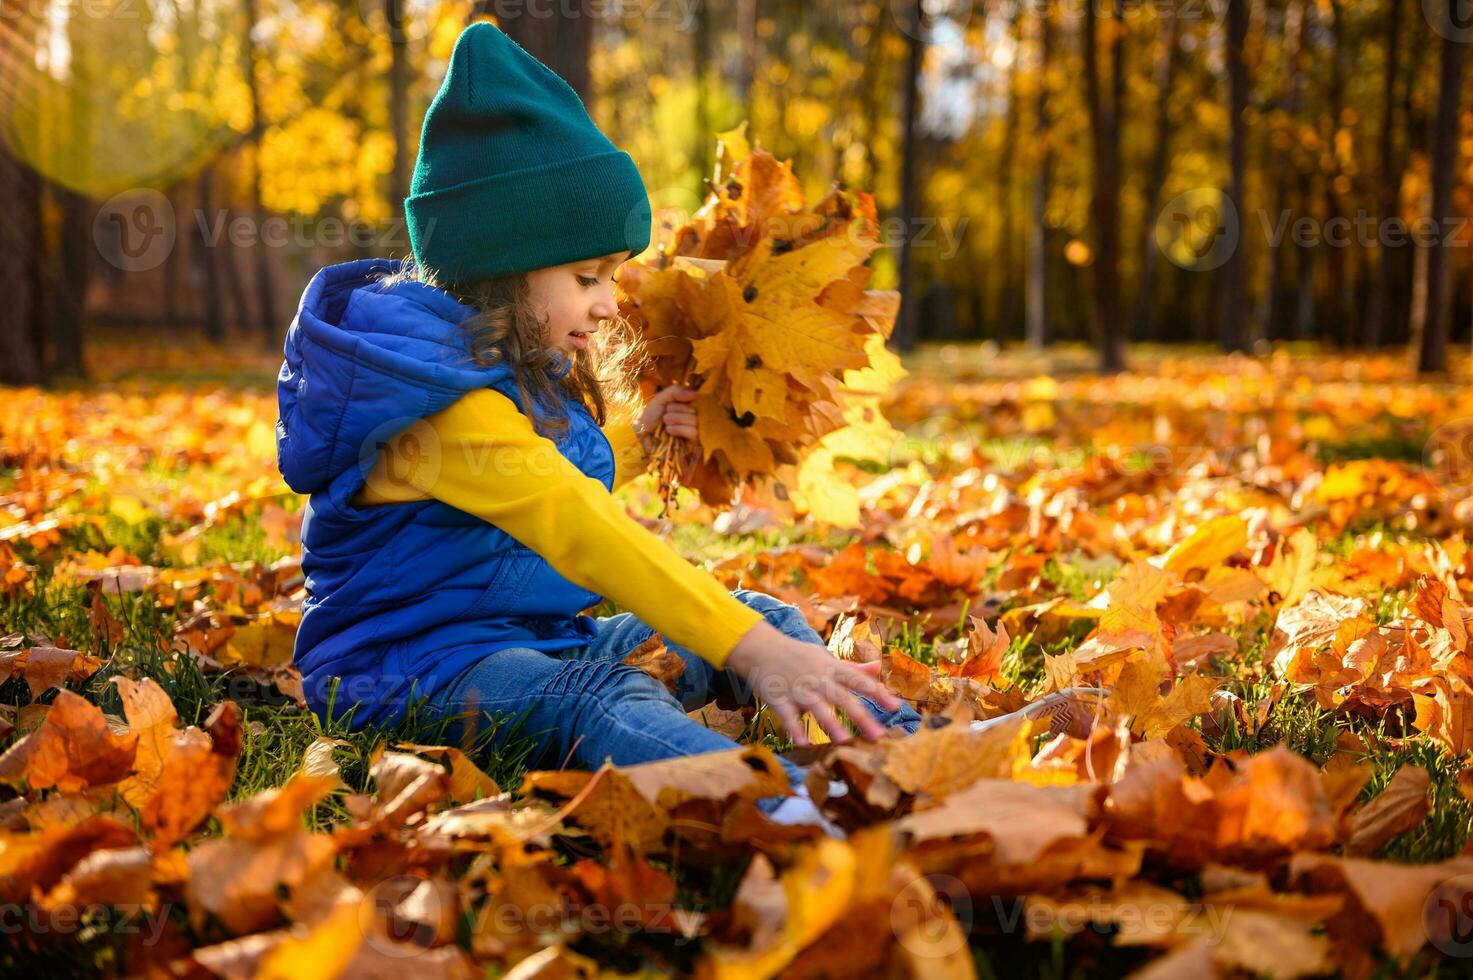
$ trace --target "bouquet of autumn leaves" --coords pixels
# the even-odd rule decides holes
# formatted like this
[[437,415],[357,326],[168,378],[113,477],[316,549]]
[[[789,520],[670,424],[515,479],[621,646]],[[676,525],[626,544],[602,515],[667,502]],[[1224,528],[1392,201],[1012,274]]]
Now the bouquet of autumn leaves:
[[627,264],[621,275],[621,312],[643,341],[649,355],[643,381],[658,387],[679,383],[695,389],[700,449],[664,436],[655,454],[661,495],[668,509],[677,485],[691,487],[710,506],[730,505],[742,489],[748,502],[790,519],[800,513],[835,525],[857,526],[859,501],[853,484],[834,473],[839,458],[883,462],[898,435],[877,408],[880,395],[905,372],[885,346],[898,308],[898,293],[867,289],[872,270],[862,264],[879,245],[874,197],[836,185],[810,210],[790,165],[747,143],[744,125],[719,137],[717,170],[705,205],[683,226],[660,228],[654,258]]

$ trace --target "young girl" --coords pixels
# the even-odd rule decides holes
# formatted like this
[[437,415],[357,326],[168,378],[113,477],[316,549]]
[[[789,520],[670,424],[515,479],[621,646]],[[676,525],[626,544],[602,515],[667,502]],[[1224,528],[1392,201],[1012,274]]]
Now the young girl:
[[[799,715],[807,711],[836,743],[851,738],[839,709],[869,738],[916,729],[920,716],[876,679],[877,666],[836,661],[796,608],[756,591],[726,589],[629,516],[609,492],[645,469],[656,429],[694,442],[699,436],[689,389],[666,387],[640,411],[611,420],[610,407],[628,400],[632,346],[615,332],[618,311],[611,284],[621,263],[646,249],[652,221],[646,190],[631,159],[605,139],[568,85],[491,25],[479,22],[460,35],[442,86],[427,112],[406,212],[415,262],[367,259],[324,268],[309,282],[287,338],[279,384],[278,461],[291,488],[310,495],[301,529],[307,598],[295,650],[311,708],[359,726],[394,721],[413,697],[426,697],[431,712],[475,719],[520,715],[520,732],[538,739],[538,766],[628,764],[733,748],[736,743],[686,715],[716,697],[733,704],[761,696],[800,746],[808,743]],[[623,659],[656,631],[686,665],[677,692]],[[582,614],[606,596],[631,612],[598,619]],[[785,761],[791,780],[800,787],[804,771]],[[499,725],[491,739],[498,745],[510,726]]]

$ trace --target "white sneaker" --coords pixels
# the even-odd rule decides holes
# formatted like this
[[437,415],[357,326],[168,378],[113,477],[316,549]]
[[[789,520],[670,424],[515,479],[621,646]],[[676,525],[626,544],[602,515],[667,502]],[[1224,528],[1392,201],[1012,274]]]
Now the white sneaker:
[[990,719],[973,721],[970,728],[974,732],[982,732],[1001,724],[1021,718],[1036,720],[1046,720],[1051,730],[1056,734],[1068,727],[1072,719],[1072,714],[1081,696],[1093,696],[1106,697],[1110,693],[1107,689],[1088,687],[1075,687],[1058,691],[1015,711]]
[[823,814],[814,804],[806,786],[799,786],[793,793],[782,800],[765,818],[772,822],[783,825],[817,824],[830,836],[842,840],[847,838],[847,834]]

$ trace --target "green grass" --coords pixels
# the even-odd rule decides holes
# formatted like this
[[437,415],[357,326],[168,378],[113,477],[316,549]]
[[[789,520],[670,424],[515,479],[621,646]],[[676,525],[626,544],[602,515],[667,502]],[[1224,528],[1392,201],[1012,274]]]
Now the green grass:
[[[91,594],[85,587],[56,581],[47,569],[62,554],[120,546],[147,563],[168,567],[164,522],[152,518],[133,525],[111,516],[101,526],[74,529],[46,555],[19,549],[22,558],[39,566],[32,595],[0,597],[0,633],[34,630],[106,659],[103,669],[74,689],[112,715],[122,714],[113,676],[151,677],[169,694],[184,724],[201,724],[212,706],[228,696],[243,706],[244,736],[230,800],[282,785],[298,769],[307,746],[322,736],[345,742],[334,753],[347,788],[327,797],[307,814],[308,825],[321,830],[348,820],[345,794],[372,791],[369,768],[374,751],[387,742],[445,743],[450,720],[431,718],[416,703],[396,724],[356,730],[342,718],[328,724],[240,674],[210,674],[168,648],[178,616],[146,594],[104,595],[104,603],[126,628],[120,643],[107,647],[93,632],[86,613]],[[1432,776],[1433,813],[1422,825],[1389,841],[1376,856],[1401,861],[1436,861],[1458,854],[1473,834],[1473,809],[1457,789],[1460,761],[1425,739],[1397,738],[1358,719],[1321,708],[1310,696],[1289,690],[1261,722],[1242,727],[1230,711],[1221,713],[1206,740],[1211,750],[1259,752],[1281,743],[1319,765],[1329,758],[1344,731],[1364,736],[1374,773],[1361,797],[1369,801],[1406,764],[1424,765]],[[1036,976],[1047,980],[1129,972],[1155,954],[1111,947],[1107,933],[1028,943],[998,928],[995,909],[971,909],[974,964],[982,977]],[[118,969],[124,939],[103,924],[59,943],[0,948],[0,971],[71,977]],[[668,536],[677,549],[697,563],[799,543],[837,551],[854,539],[852,533],[800,534],[770,528],[733,538],[698,522],[675,521]],[[501,786],[513,790],[536,759],[536,740],[504,716],[462,747]],[[283,556],[246,512],[213,524],[199,538],[199,563],[269,563]],[[1043,687],[1046,658],[1075,648],[1096,623],[1081,618],[1044,643],[1034,632],[1012,637],[1002,666],[1005,679],[1031,693]],[[729,904],[745,868],[746,858],[713,864],[671,863],[683,906],[718,910]],[[1264,655],[1270,632],[1266,615],[1232,630],[1239,642],[1238,654],[1220,666],[1234,677],[1228,688],[1251,707],[1270,690]],[[1095,594],[1118,570],[1119,561],[1067,554],[1048,558],[1040,573],[1054,593],[1082,602]],[[927,640],[920,621],[904,625],[893,645],[928,664],[936,661],[936,645],[965,635],[966,611]],[[579,947],[607,964],[634,968],[650,944],[631,945],[614,930]],[[1344,557],[1375,532],[1400,541],[1405,537],[1369,521],[1322,544],[1324,552]],[[993,458],[1031,461],[1048,446],[1037,439],[982,446]],[[666,963],[688,967],[694,946],[652,939]],[[22,707],[30,701],[29,687],[19,678],[0,684],[0,704]],[[1434,976],[1447,968],[1434,963],[1387,966],[1384,976]],[[917,439],[916,457],[939,463],[942,432]],[[1373,607],[1377,622],[1388,622],[1399,612],[1396,595],[1382,595]],[[779,753],[792,748],[791,740],[769,734],[760,740]],[[633,495],[641,514],[654,517],[649,496]],[[621,611],[608,601],[591,612],[597,616]],[[579,857],[576,844],[563,844],[562,860]],[[181,918],[175,925],[190,937],[190,925]],[[299,502],[283,498],[281,505],[293,510]],[[1354,446],[1335,449],[1353,459]],[[997,571],[982,585],[996,586]]]

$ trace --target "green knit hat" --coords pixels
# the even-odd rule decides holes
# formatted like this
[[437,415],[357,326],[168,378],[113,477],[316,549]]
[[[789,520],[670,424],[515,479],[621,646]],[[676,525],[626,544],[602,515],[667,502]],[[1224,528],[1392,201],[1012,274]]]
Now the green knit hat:
[[592,121],[579,97],[562,79],[488,22],[476,22],[460,33],[445,78],[424,119],[419,152],[404,210],[415,262],[450,283],[506,275],[630,250],[639,255],[649,244],[652,216],[646,188],[630,155],[617,149]]

